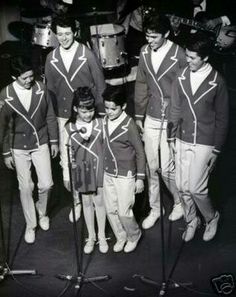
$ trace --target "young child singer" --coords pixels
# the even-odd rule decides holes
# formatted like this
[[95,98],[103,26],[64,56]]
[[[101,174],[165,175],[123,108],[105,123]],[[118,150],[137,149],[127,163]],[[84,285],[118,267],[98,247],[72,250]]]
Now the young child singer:
[[144,187],[145,169],[145,156],[143,147],[137,127],[132,118],[127,115],[124,111],[126,106],[125,97],[122,87],[108,86],[103,95],[106,115],[104,122],[104,131],[105,135],[104,148],[104,200],[109,220],[117,241],[113,248],[114,252],[119,252],[123,250],[127,253],[134,251],[141,236],[141,231],[136,221],[132,210],[135,200],[135,193],[139,193],[143,191]]
[[[73,185],[75,190],[81,193],[82,199],[83,211],[86,225],[88,232],[88,238],[84,248],[84,253],[89,254],[93,251],[96,240],[95,224],[94,219],[94,209],[96,214],[98,230],[98,235],[99,251],[105,254],[108,250],[108,246],[105,235],[106,212],[103,202],[103,193],[102,189],[103,183],[103,128],[102,119],[96,118],[95,115],[95,100],[91,90],[87,87],[80,87],[75,91],[72,106],[72,115],[65,127],[73,155],[76,163],[75,174],[73,174]],[[65,187],[69,190],[69,168],[68,166],[67,177],[64,181]]]

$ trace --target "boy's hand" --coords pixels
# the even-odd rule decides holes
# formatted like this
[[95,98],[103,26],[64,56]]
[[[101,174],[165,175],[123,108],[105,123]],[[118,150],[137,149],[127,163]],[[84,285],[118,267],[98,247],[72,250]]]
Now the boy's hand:
[[59,149],[57,144],[51,144],[51,154],[52,158],[55,158],[57,156]]
[[140,179],[137,179],[135,185],[135,194],[137,194],[143,192],[144,188],[144,181]]
[[14,170],[15,165],[14,162],[13,157],[11,156],[4,158],[4,162],[7,168],[13,170]]

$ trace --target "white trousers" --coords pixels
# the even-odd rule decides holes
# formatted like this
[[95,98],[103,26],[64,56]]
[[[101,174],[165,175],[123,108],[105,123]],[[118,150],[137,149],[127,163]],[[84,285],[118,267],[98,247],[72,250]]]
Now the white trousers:
[[175,165],[173,160],[171,156],[170,149],[167,140],[166,128],[167,122],[164,122],[161,136],[160,151],[160,160],[161,164],[159,164],[158,148],[159,140],[161,129],[161,122],[154,120],[150,117],[146,117],[144,124],[144,134],[143,136],[145,152],[146,154],[149,172],[148,176],[149,190],[149,203],[152,210],[159,213],[160,211],[160,183],[158,173],[157,171],[159,167],[161,167],[162,177],[167,187],[173,196],[174,200],[176,204],[180,202],[179,193],[176,186],[175,177]]
[[208,182],[211,169],[208,165],[209,159],[212,152],[213,147],[205,145],[194,145],[183,142],[177,139],[176,142],[176,181],[178,189],[179,189],[184,210],[186,222],[188,223],[196,217],[196,207],[198,207],[206,222],[211,220],[215,213],[210,199],[208,195]]
[[36,214],[34,200],[32,194],[34,188],[34,184],[32,180],[31,173],[31,167],[33,163],[37,175],[38,183],[37,185],[38,189],[38,200],[36,204],[37,209],[40,215],[45,215],[47,210],[47,203],[51,187],[53,186],[50,155],[49,148],[47,144],[41,145],[39,149],[34,151],[13,149],[13,154],[16,170],[19,187],[20,195],[21,202],[26,223],[28,228],[35,228],[37,224]]
[[104,201],[106,209],[109,222],[117,240],[126,240],[135,241],[139,236],[141,231],[136,221],[132,210],[135,200],[135,178],[125,178],[113,177],[105,173],[103,186],[104,190]]
[[98,239],[102,239],[105,238],[105,231],[106,215],[106,211],[103,199],[103,190],[102,188],[98,188],[96,193],[86,194],[82,194],[83,213],[84,215],[86,225],[88,232],[88,238],[96,240],[95,222],[94,217],[94,210],[95,212],[97,221],[98,231]]
[[69,119],[61,118],[57,118],[59,134],[59,141],[60,159],[60,164],[62,168],[63,172],[63,178],[64,180],[68,180],[68,176],[67,178],[68,173],[67,174],[65,179],[64,177],[65,173],[64,172],[66,169],[66,172],[69,172],[68,171],[67,166],[68,166],[67,157],[67,150],[66,146],[67,142],[67,138],[65,129],[65,125],[68,120]]

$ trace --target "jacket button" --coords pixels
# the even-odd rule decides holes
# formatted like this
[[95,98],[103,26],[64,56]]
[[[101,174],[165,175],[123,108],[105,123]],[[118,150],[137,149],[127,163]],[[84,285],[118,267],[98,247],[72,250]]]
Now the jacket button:
[[66,99],[64,96],[63,98],[64,102]]
[[108,167],[105,167],[106,170],[108,170]]
[[25,148],[27,148],[27,145],[22,146]]
[[35,131],[34,133],[33,131],[33,135],[36,135]]
[[23,134],[24,138],[26,135],[27,134]]
[[93,159],[94,162],[96,162],[96,159]]

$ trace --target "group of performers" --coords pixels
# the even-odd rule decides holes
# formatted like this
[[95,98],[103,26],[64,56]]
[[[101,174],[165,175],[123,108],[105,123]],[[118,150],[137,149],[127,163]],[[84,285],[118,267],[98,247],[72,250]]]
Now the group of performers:
[[[165,209],[160,209],[160,200],[161,184],[158,170],[161,166],[161,178],[173,197],[173,208],[168,217],[171,222],[184,218],[187,226],[181,238],[187,242],[193,239],[196,231],[202,220],[205,225],[203,240],[208,241],[214,238],[216,233],[220,214],[213,206],[208,193],[208,180],[227,135],[228,115],[228,97],[226,84],[220,73],[209,62],[213,44],[212,39],[204,32],[191,33],[185,43],[185,48],[169,39],[172,28],[169,18],[163,14],[159,14],[154,10],[146,14],[142,24],[147,43],[143,45],[140,51],[134,94],[134,107],[135,113],[133,117],[126,113],[126,89],[124,85],[106,85],[101,63],[91,49],[76,40],[76,24],[74,19],[60,16],[53,20],[52,27],[60,44],[48,54],[45,65],[45,83],[34,79],[34,70],[29,57],[19,56],[11,58],[11,74],[13,81],[0,92],[0,118],[3,131],[3,153],[5,165],[10,169],[16,170],[22,207],[26,223],[25,238],[26,243],[34,243],[37,224],[45,231],[49,230],[50,222],[47,212],[47,204],[53,185],[51,163],[50,157],[55,158],[59,151],[65,189],[73,193],[75,213],[70,212],[69,217],[71,222],[80,218],[82,204],[84,217],[88,233],[88,238],[84,247],[84,253],[89,254],[93,251],[97,240],[100,253],[107,253],[109,248],[105,232],[106,222],[108,221],[116,239],[113,251],[129,253],[135,250],[142,235],[141,229],[149,229],[159,220],[161,212],[165,215]],[[144,181],[147,177],[148,183],[148,191],[150,211],[139,227],[132,210],[135,202],[135,194],[144,192]],[[34,185],[31,175],[31,165],[35,166],[37,177],[38,200],[34,203],[33,193]],[[72,171],[70,162],[73,158],[74,166]],[[95,227],[95,216],[98,229],[97,234]]]

